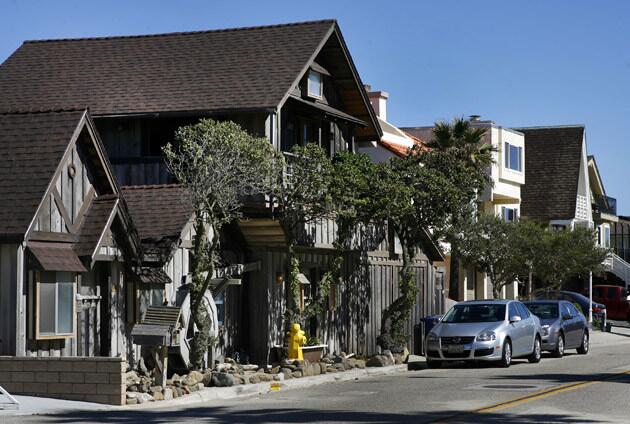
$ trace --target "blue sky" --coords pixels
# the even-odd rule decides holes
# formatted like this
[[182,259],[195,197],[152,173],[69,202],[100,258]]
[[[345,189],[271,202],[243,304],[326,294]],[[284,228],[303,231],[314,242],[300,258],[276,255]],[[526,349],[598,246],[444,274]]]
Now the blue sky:
[[316,2],[284,1],[144,1],[0,0],[0,61],[4,61],[25,39],[36,39],[154,33],[258,25],[328,18],[337,18],[363,82],[390,93],[388,119],[399,126],[426,125],[440,119],[479,114],[504,126],[519,126],[586,123],[589,154],[595,154],[608,195],[618,198],[619,213],[630,215],[630,186],[629,182],[630,136],[626,128],[630,120],[630,2],[621,0],[489,1],[366,1],[320,0]]

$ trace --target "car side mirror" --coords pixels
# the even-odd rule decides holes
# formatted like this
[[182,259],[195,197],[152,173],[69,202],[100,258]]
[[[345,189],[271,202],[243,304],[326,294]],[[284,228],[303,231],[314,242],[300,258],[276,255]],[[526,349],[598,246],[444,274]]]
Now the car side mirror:
[[510,323],[517,323],[521,321],[522,320],[521,316],[517,315],[514,316],[510,318]]

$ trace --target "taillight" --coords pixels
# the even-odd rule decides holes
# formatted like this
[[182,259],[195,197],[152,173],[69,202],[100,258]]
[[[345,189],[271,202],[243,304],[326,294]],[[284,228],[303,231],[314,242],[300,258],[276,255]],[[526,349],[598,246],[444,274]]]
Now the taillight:
[[602,309],[597,307],[595,307],[592,309],[594,310],[592,311],[597,313],[602,311]]

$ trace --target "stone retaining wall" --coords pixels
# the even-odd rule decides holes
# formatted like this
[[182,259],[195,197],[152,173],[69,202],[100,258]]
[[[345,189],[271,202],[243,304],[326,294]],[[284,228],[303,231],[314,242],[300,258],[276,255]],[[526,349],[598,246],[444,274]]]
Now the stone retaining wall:
[[127,363],[121,358],[97,357],[12,357],[0,356],[0,385],[12,394],[30,395],[117,405],[124,405],[126,400],[126,385],[124,379]]

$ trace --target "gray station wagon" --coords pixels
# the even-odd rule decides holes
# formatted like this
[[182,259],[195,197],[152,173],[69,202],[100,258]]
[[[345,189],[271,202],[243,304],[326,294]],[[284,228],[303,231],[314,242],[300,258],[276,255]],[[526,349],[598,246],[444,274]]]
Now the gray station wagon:
[[437,367],[447,361],[496,361],[504,367],[509,367],[514,357],[526,357],[531,363],[540,362],[542,340],[540,322],[521,302],[512,300],[461,301],[453,306],[427,335],[426,346],[427,367]]

